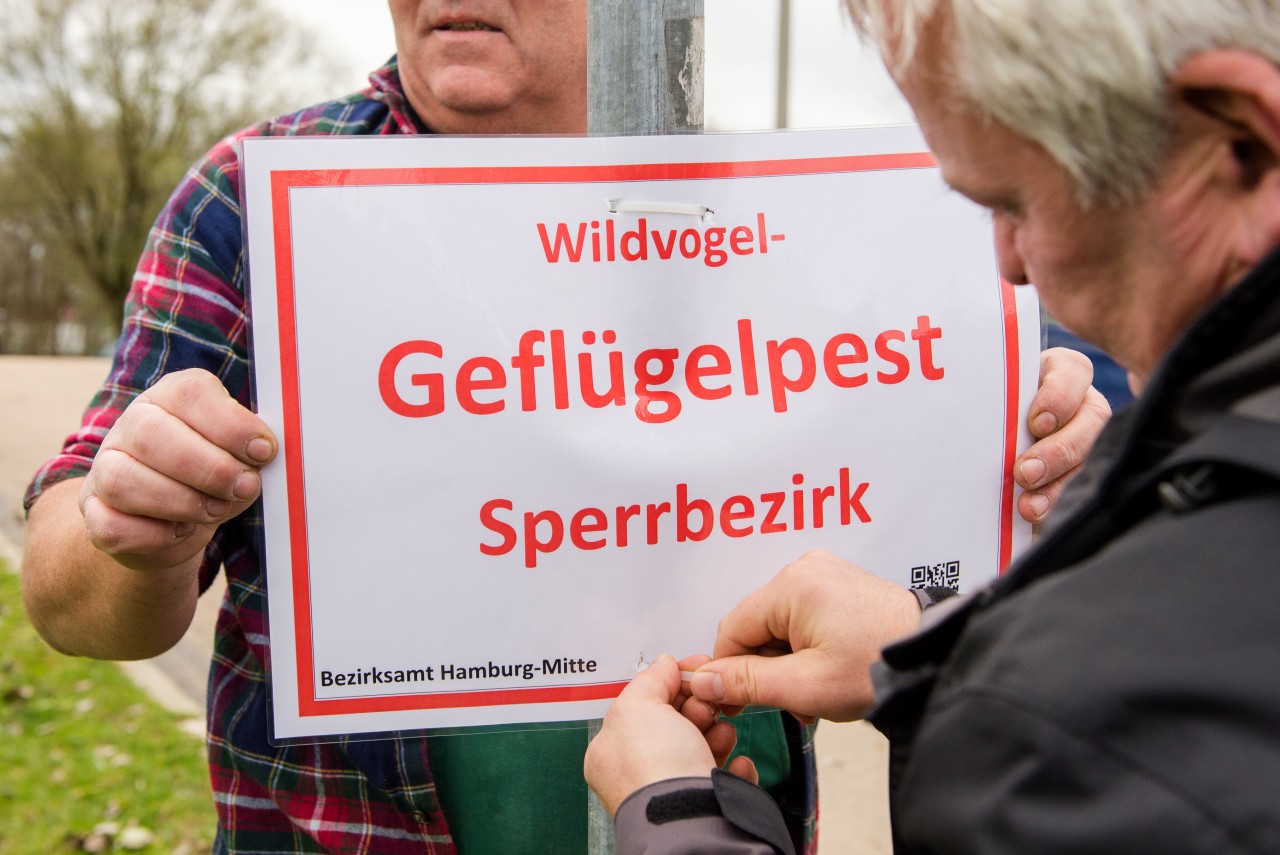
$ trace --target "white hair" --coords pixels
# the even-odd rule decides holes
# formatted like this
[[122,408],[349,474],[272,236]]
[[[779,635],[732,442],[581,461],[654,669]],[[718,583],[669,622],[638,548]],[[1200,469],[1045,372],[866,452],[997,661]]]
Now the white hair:
[[880,0],[845,0],[858,29],[873,41],[898,72],[910,64],[923,26],[943,7],[949,12],[952,40],[948,60],[959,94],[982,112],[1043,147],[1073,177],[1082,203],[1125,201],[1142,194],[1156,173],[1167,145],[1171,114],[1166,87],[1171,75],[1190,55],[1217,48],[1240,48],[1280,63],[1280,0]]

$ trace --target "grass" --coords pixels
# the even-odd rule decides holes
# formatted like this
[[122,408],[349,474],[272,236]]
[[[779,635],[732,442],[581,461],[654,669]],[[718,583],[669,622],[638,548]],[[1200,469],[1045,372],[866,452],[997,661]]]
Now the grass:
[[51,853],[120,851],[124,839],[93,832],[102,823],[115,823],[120,829],[137,825],[154,833],[154,840],[141,851],[152,853],[209,853],[216,823],[202,741],[179,728],[179,717],[161,708],[131,682],[116,664],[63,656],[46,647],[29,624],[22,605],[19,578],[0,563],[0,855],[47,855]]

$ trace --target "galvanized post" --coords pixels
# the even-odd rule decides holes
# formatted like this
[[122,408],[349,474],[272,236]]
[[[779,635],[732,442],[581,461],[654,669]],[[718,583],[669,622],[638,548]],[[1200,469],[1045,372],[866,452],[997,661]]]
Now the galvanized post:
[[791,40],[790,30],[791,18],[791,0],[780,0],[778,32],[778,65],[775,126],[779,129],[789,128],[789,83],[791,62],[790,58]]
[[703,125],[703,0],[588,0],[588,130],[593,133],[650,135],[701,132]]
[[[614,855],[615,851],[614,823],[596,794],[588,788],[587,792],[588,804],[588,855]],[[598,733],[602,722],[598,720],[588,721],[588,738],[593,740]]]
[[[588,132],[598,134],[651,135],[702,132],[704,120],[703,103],[704,33],[703,0],[588,0]],[[588,850],[591,855],[613,855],[615,848],[612,821],[596,796],[588,790]],[[588,724],[589,737],[594,737],[600,726],[599,720]]]

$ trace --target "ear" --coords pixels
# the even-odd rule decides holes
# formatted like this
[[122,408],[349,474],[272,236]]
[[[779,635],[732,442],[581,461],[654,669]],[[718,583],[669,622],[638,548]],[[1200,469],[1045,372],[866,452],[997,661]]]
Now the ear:
[[1239,248],[1247,265],[1255,263],[1280,242],[1280,68],[1261,55],[1238,49],[1220,49],[1197,54],[1184,61],[1170,80],[1171,93],[1175,103],[1215,120],[1216,128],[1208,132],[1217,135],[1223,145],[1227,167],[1226,179],[1237,201],[1247,205],[1251,232]]

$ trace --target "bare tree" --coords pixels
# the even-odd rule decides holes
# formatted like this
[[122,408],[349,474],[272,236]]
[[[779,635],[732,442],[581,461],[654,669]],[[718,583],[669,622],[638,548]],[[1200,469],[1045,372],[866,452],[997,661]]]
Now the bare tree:
[[302,98],[318,79],[334,79],[341,69],[325,68],[315,51],[313,35],[261,0],[0,0],[0,161],[0,220],[19,221],[48,252],[75,263],[86,281],[113,308],[115,324],[148,228],[186,166],[218,137],[278,109],[287,99]]

